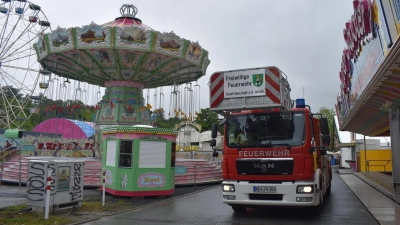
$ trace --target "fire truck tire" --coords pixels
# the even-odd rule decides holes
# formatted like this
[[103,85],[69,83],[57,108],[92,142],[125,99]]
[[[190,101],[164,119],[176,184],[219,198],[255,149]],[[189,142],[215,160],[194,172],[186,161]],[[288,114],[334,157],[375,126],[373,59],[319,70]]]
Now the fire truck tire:
[[327,189],[325,194],[327,197],[330,196],[331,192],[331,185],[330,183]]
[[233,211],[236,212],[241,213],[246,212],[246,207],[242,206],[232,206]]

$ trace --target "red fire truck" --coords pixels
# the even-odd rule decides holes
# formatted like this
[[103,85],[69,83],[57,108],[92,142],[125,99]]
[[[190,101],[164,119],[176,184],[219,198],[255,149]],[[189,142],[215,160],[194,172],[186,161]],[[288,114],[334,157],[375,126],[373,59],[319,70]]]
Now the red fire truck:
[[[310,206],[319,213],[325,196],[330,194],[332,174],[330,158],[326,153],[330,140],[328,124],[327,119],[317,114],[313,114],[309,106],[305,105],[304,98],[291,101],[289,83],[287,77],[276,67],[256,68],[217,72],[211,75],[210,82],[210,109],[225,117],[220,124],[213,124],[211,146],[215,146],[215,139],[218,126],[224,125],[224,136],[222,170],[223,179],[222,188],[223,202],[231,206],[235,212],[245,212],[247,207],[272,206]],[[215,150],[213,156],[219,156]]]

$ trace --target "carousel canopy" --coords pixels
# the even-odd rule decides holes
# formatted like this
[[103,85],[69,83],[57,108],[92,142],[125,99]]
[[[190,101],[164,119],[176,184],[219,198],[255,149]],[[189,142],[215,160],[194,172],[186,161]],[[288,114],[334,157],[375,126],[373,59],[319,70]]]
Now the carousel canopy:
[[53,118],[44,121],[36,126],[32,131],[34,132],[51,133],[55,133],[62,134],[63,138],[70,139],[86,139],[93,135],[95,132],[94,126],[92,126],[92,123],[83,121],[74,120],[59,118]]
[[81,27],[65,28],[58,28],[50,33],[42,35],[34,46],[39,61],[42,67],[41,71],[43,75],[55,74],[69,79],[73,79],[97,85],[104,86],[106,81],[116,80],[121,81],[132,81],[142,83],[146,89],[169,85],[186,83],[197,80],[206,73],[206,69],[210,62],[207,51],[201,47],[199,43],[184,39],[173,32],[162,32],[156,31],[143,24],[141,20],[135,17],[138,9],[132,5],[122,5],[121,10],[121,16],[112,21],[102,25],[94,23]]

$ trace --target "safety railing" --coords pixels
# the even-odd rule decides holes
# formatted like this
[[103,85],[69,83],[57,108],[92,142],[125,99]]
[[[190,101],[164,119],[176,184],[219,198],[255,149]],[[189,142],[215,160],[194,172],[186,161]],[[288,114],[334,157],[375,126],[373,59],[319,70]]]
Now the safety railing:
[[[371,171],[370,170],[370,167],[373,166],[379,166],[377,167],[381,166],[385,169],[384,170],[383,172],[386,172],[386,167],[390,162],[392,160],[367,160],[366,162],[367,168],[367,172]],[[374,164],[377,163],[379,164]]]
[[179,159],[200,159],[207,160],[210,162],[216,162],[220,167],[222,160],[223,156],[221,151],[216,151],[220,154],[219,155],[218,157],[213,157],[213,152],[211,151],[191,151],[189,152],[176,152],[176,158]]
[[18,150],[15,146],[11,146],[7,148],[0,148],[0,160],[1,162],[0,181],[2,181],[2,176],[4,172],[4,162],[6,162],[8,161],[17,154]]

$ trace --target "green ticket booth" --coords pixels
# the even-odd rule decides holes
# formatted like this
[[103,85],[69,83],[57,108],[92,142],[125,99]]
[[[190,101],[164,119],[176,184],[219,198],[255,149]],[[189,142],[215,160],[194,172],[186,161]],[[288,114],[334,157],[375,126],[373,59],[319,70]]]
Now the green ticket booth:
[[106,192],[118,196],[164,196],[174,194],[176,134],[172,129],[156,128],[146,125],[128,127],[124,126],[102,129],[103,149],[102,165],[105,170],[105,174],[104,179]]

